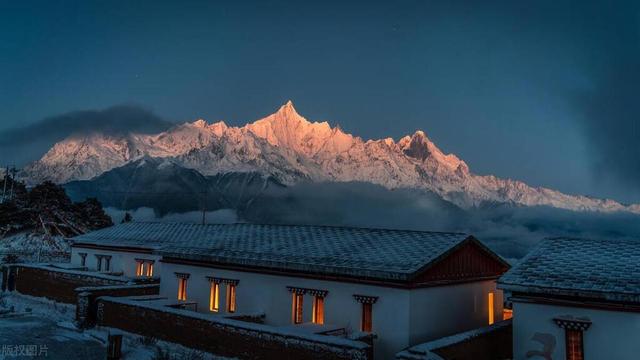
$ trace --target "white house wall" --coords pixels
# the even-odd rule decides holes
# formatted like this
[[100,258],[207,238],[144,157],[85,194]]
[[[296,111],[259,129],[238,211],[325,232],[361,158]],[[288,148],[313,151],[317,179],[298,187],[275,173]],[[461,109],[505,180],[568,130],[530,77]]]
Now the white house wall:
[[489,293],[494,292],[494,321],[502,321],[503,303],[502,290],[496,290],[496,280],[488,280],[447,286],[430,287],[412,290],[410,300],[410,320],[411,344],[417,344],[488,325],[489,315]]
[[112,256],[110,263],[110,268],[109,272],[123,272],[123,276],[136,277],[136,259],[155,260],[153,272],[156,276],[161,274],[161,267],[160,256],[152,254],[116,251],[110,250],[94,249],[78,247],[72,247],[71,256],[71,263],[74,265],[81,266],[81,258],[79,253],[87,253],[85,266],[90,270],[97,270],[97,259],[95,255],[108,255]]
[[[530,355],[544,350],[544,345],[533,338],[543,339],[548,338],[556,342],[548,359],[565,359],[565,334],[563,329],[557,326],[553,320],[554,318],[568,316],[589,318],[592,324],[588,330],[583,333],[584,354],[586,359],[608,359],[625,360],[638,359],[640,352],[640,314],[632,312],[622,312],[585,308],[569,307],[518,302],[514,302],[513,333],[514,359],[519,360],[531,359]],[[544,357],[533,357],[542,359]]]
[[[377,296],[378,300],[373,306],[373,332],[379,336],[374,343],[376,359],[391,359],[399,351],[411,345],[487,324],[487,295],[490,290],[495,291],[495,282],[491,281],[411,290],[351,283],[272,275],[209,268],[177,264],[163,263],[160,294],[171,299],[177,299],[178,281],[175,272],[190,274],[187,284],[187,300],[197,301],[199,312],[209,312],[210,285],[207,276],[240,280],[236,290],[237,313],[263,312],[266,316],[265,323],[276,326],[289,326],[292,322],[292,294],[287,290],[288,286],[329,291],[324,303],[324,316],[325,324],[344,326],[355,331],[359,331],[361,316],[361,304],[354,299],[353,294]],[[304,313],[304,322],[311,322],[313,296],[305,294],[303,303]],[[220,311],[225,312],[226,285],[220,284]],[[496,295],[496,303],[500,304],[496,312],[496,321],[501,319],[502,297]]]
[[[266,314],[265,324],[277,326],[288,326],[292,324],[292,294],[287,290],[287,286],[323,290],[327,290],[328,294],[324,301],[324,324],[344,326],[355,331],[360,331],[361,304],[354,299],[353,294],[379,296],[378,300],[373,306],[373,330],[380,338],[373,343],[377,359],[393,358],[398,349],[408,346],[408,337],[409,326],[408,313],[409,295],[407,290],[357,284],[327,281],[224,270],[173,264],[163,264],[160,295],[177,299],[178,281],[175,272],[190,273],[187,285],[187,299],[198,301],[198,311],[208,313],[209,307],[210,284],[206,277],[210,276],[240,280],[236,290],[237,313],[246,313],[261,312]],[[305,295],[303,300],[304,322],[311,322],[313,296]],[[224,312],[226,308],[226,285],[220,284],[220,311]]]

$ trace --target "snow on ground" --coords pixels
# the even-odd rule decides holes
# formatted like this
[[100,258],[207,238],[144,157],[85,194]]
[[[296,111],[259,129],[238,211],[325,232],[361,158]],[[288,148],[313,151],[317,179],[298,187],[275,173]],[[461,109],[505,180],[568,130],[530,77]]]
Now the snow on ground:
[[61,236],[44,237],[44,235],[27,232],[23,232],[8,237],[0,238],[0,264],[5,256],[11,254],[17,256],[19,261],[25,262],[62,261],[68,261],[68,255],[70,252],[70,244]]
[[228,359],[152,338],[140,336],[115,329],[100,327],[83,331],[76,328],[74,323],[75,306],[57,303],[46,299],[5,292],[0,294],[0,360],[11,359],[29,359],[46,358],[52,360],[85,359],[90,360],[105,359],[108,336],[110,332],[124,335],[122,352],[124,360],[229,360]]

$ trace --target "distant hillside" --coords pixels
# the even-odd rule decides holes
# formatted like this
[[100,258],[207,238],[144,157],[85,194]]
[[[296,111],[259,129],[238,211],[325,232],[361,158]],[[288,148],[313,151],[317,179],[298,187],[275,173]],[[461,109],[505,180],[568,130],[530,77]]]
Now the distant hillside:
[[143,158],[106,172],[92,180],[74,181],[63,185],[71,199],[97,198],[107,207],[129,210],[145,207],[151,207],[160,215],[203,210],[233,209],[242,214],[254,200],[268,191],[284,186],[272,177],[253,172],[235,172],[206,176],[195,170],[182,167],[168,159],[157,159],[148,157]]
[[[53,236],[72,236],[112,225],[110,217],[103,211],[101,203],[95,199],[89,199],[79,202],[72,202],[62,187],[50,182],[45,182],[30,189],[26,188],[24,184],[7,179],[7,189],[13,188],[13,197],[7,196],[4,203],[0,204],[0,239],[14,234],[27,232]],[[0,196],[4,186],[4,180],[0,178]]]

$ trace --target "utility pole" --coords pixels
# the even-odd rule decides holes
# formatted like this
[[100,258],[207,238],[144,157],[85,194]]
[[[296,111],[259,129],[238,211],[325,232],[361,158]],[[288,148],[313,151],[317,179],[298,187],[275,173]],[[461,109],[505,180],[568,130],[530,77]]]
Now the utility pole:
[[14,165],[11,170],[12,177],[11,180],[11,184],[10,199],[13,199],[14,193],[14,189],[15,177],[17,173],[17,170]]
[[2,198],[0,201],[0,203],[4,203],[6,194],[7,183],[8,179],[9,171],[9,167],[7,164],[6,169],[6,170],[4,174],[4,182]]
[[202,225],[205,225],[206,219],[205,220],[206,208],[206,197],[207,195],[206,186],[202,193]]

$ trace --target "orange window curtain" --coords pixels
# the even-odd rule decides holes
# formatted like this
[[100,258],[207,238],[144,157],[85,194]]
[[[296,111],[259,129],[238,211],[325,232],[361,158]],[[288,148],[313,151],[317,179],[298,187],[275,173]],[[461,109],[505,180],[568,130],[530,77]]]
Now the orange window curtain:
[[293,293],[292,309],[292,313],[293,323],[296,324],[301,324],[303,321],[303,294],[301,294]]
[[312,317],[312,322],[318,324],[324,324],[324,298],[320,296],[315,296],[314,299]]
[[491,325],[493,324],[495,320],[494,316],[495,302],[495,297],[493,292],[489,292],[488,295],[488,324]]
[[578,330],[565,329],[566,343],[566,360],[584,360],[583,345],[583,331]]
[[187,279],[181,278],[179,278],[178,291],[178,300],[186,300],[186,291]]
[[227,304],[227,312],[232,313],[236,311],[236,289],[235,285],[229,284],[227,286],[227,298],[226,296]]
[[143,272],[143,262],[139,261],[136,261],[136,276],[142,276]]

